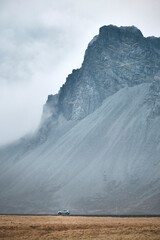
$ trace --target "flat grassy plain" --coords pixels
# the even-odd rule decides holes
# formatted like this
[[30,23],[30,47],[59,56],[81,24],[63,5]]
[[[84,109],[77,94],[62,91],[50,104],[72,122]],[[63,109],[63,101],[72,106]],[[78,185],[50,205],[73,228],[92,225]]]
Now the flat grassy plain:
[[10,239],[25,240],[23,239],[32,240],[61,240],[65,239],[72,240],[83,239],[88,240],[90,239],[103,240],[160,240],[160,218],[156,217],[152,218],[145,218],[139,217],[134,218],[108,217],[89,217],[67,216],[28,216],[0,215],[0,239],[4,239],[6,240]]

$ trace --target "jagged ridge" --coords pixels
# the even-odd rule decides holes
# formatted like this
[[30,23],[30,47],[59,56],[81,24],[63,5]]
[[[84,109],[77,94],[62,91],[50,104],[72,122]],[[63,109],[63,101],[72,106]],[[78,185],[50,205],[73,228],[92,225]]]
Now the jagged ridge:
[[[111,25],[101,27],[97,36],[93,38],[86,51],[83,63],[81,68],[73,71],[68,77],[65,84],[61,88],[57,97],[57,102],[56,107],[58,114],[61,113],[67,120],[74,119],[82,119],[99,107],[105,98],[111,95],[120,89],[126,86],[132,86],[147,82],[151,82],[154,77],[158,72],[160,68],[160,60],[159,56],[160,42],[160,38],[144,38],[140,30],[133,26],[131,27],[118,27]],[[48,99],[47,104],[51,110],[56,108],[50,105],[50,101]]]

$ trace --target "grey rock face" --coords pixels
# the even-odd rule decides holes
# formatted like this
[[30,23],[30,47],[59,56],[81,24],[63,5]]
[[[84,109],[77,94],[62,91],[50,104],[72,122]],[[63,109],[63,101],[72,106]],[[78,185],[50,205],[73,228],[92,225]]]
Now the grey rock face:
[[126,86],[132,86],[147,82],[151,82],[154,77],[160,68],[160,59],[159,55],[160,45],[160,39],[151,37],[147,38],[143,37],[141,31],[135,27],[117,27],[112,25],[100,27],[99,33],[89,44],[85,54],[84,60],[81,68],[73,71],[68,77],[65,84],[61,88],[58,95],[57,109],[59,113],[62,113],[67,120],[74,119],[82,119],[99,107],[102,103],[104,99]]
[[151,120],[159,116],[160,116],[160,72],[158,72],[158,73],[154,78],[150,87],[149,93],[148,93],[146,98],[145,101],[151,110],[149,115],[148,118],[150,120]]

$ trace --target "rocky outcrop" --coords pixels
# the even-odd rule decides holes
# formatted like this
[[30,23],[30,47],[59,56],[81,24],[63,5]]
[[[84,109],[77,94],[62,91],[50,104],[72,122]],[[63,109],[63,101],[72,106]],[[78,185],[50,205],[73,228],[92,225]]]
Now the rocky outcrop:
[[[67,120],[74,119],[79,120],[91,113],[101,105],[104,99],[126,86],[135,86],[135,85],[147,82],[151,82],[160,68],[160,60],[159,55],[160,43],[160,39],[152,37],[147,38],[143,37],[141,31],[135,27],[118,27],[111,25],[101,27],[97,36],[96,35],[89,44],[85,54],[83,63],[81,68],[73,71],[67,78],[65,83],[61,88],[58,94],[58,101],[56,107],[58,112],[62,114]],[[51,106],[51,101],[47,101],[46,105]]]

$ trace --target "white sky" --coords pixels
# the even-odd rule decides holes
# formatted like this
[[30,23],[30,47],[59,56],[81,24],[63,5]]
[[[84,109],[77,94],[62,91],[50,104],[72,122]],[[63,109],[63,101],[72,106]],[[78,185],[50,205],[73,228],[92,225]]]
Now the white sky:
[[84,52],[89,42],[98,32],[99,27],[104,25],[113,24],[119,26],[125,26],[134,25],[140,29],[145,37],[152,35],[160,37],[160,0],[0,0],[0,98],[0,145],[14,140],[29,132],[34,130],[38,126],[40,119],[43,105],[46,101],[48,94],[53,94],[57,92],[66,79],[67,75],[71,73],[72,69],[79,68],[83,60]]

